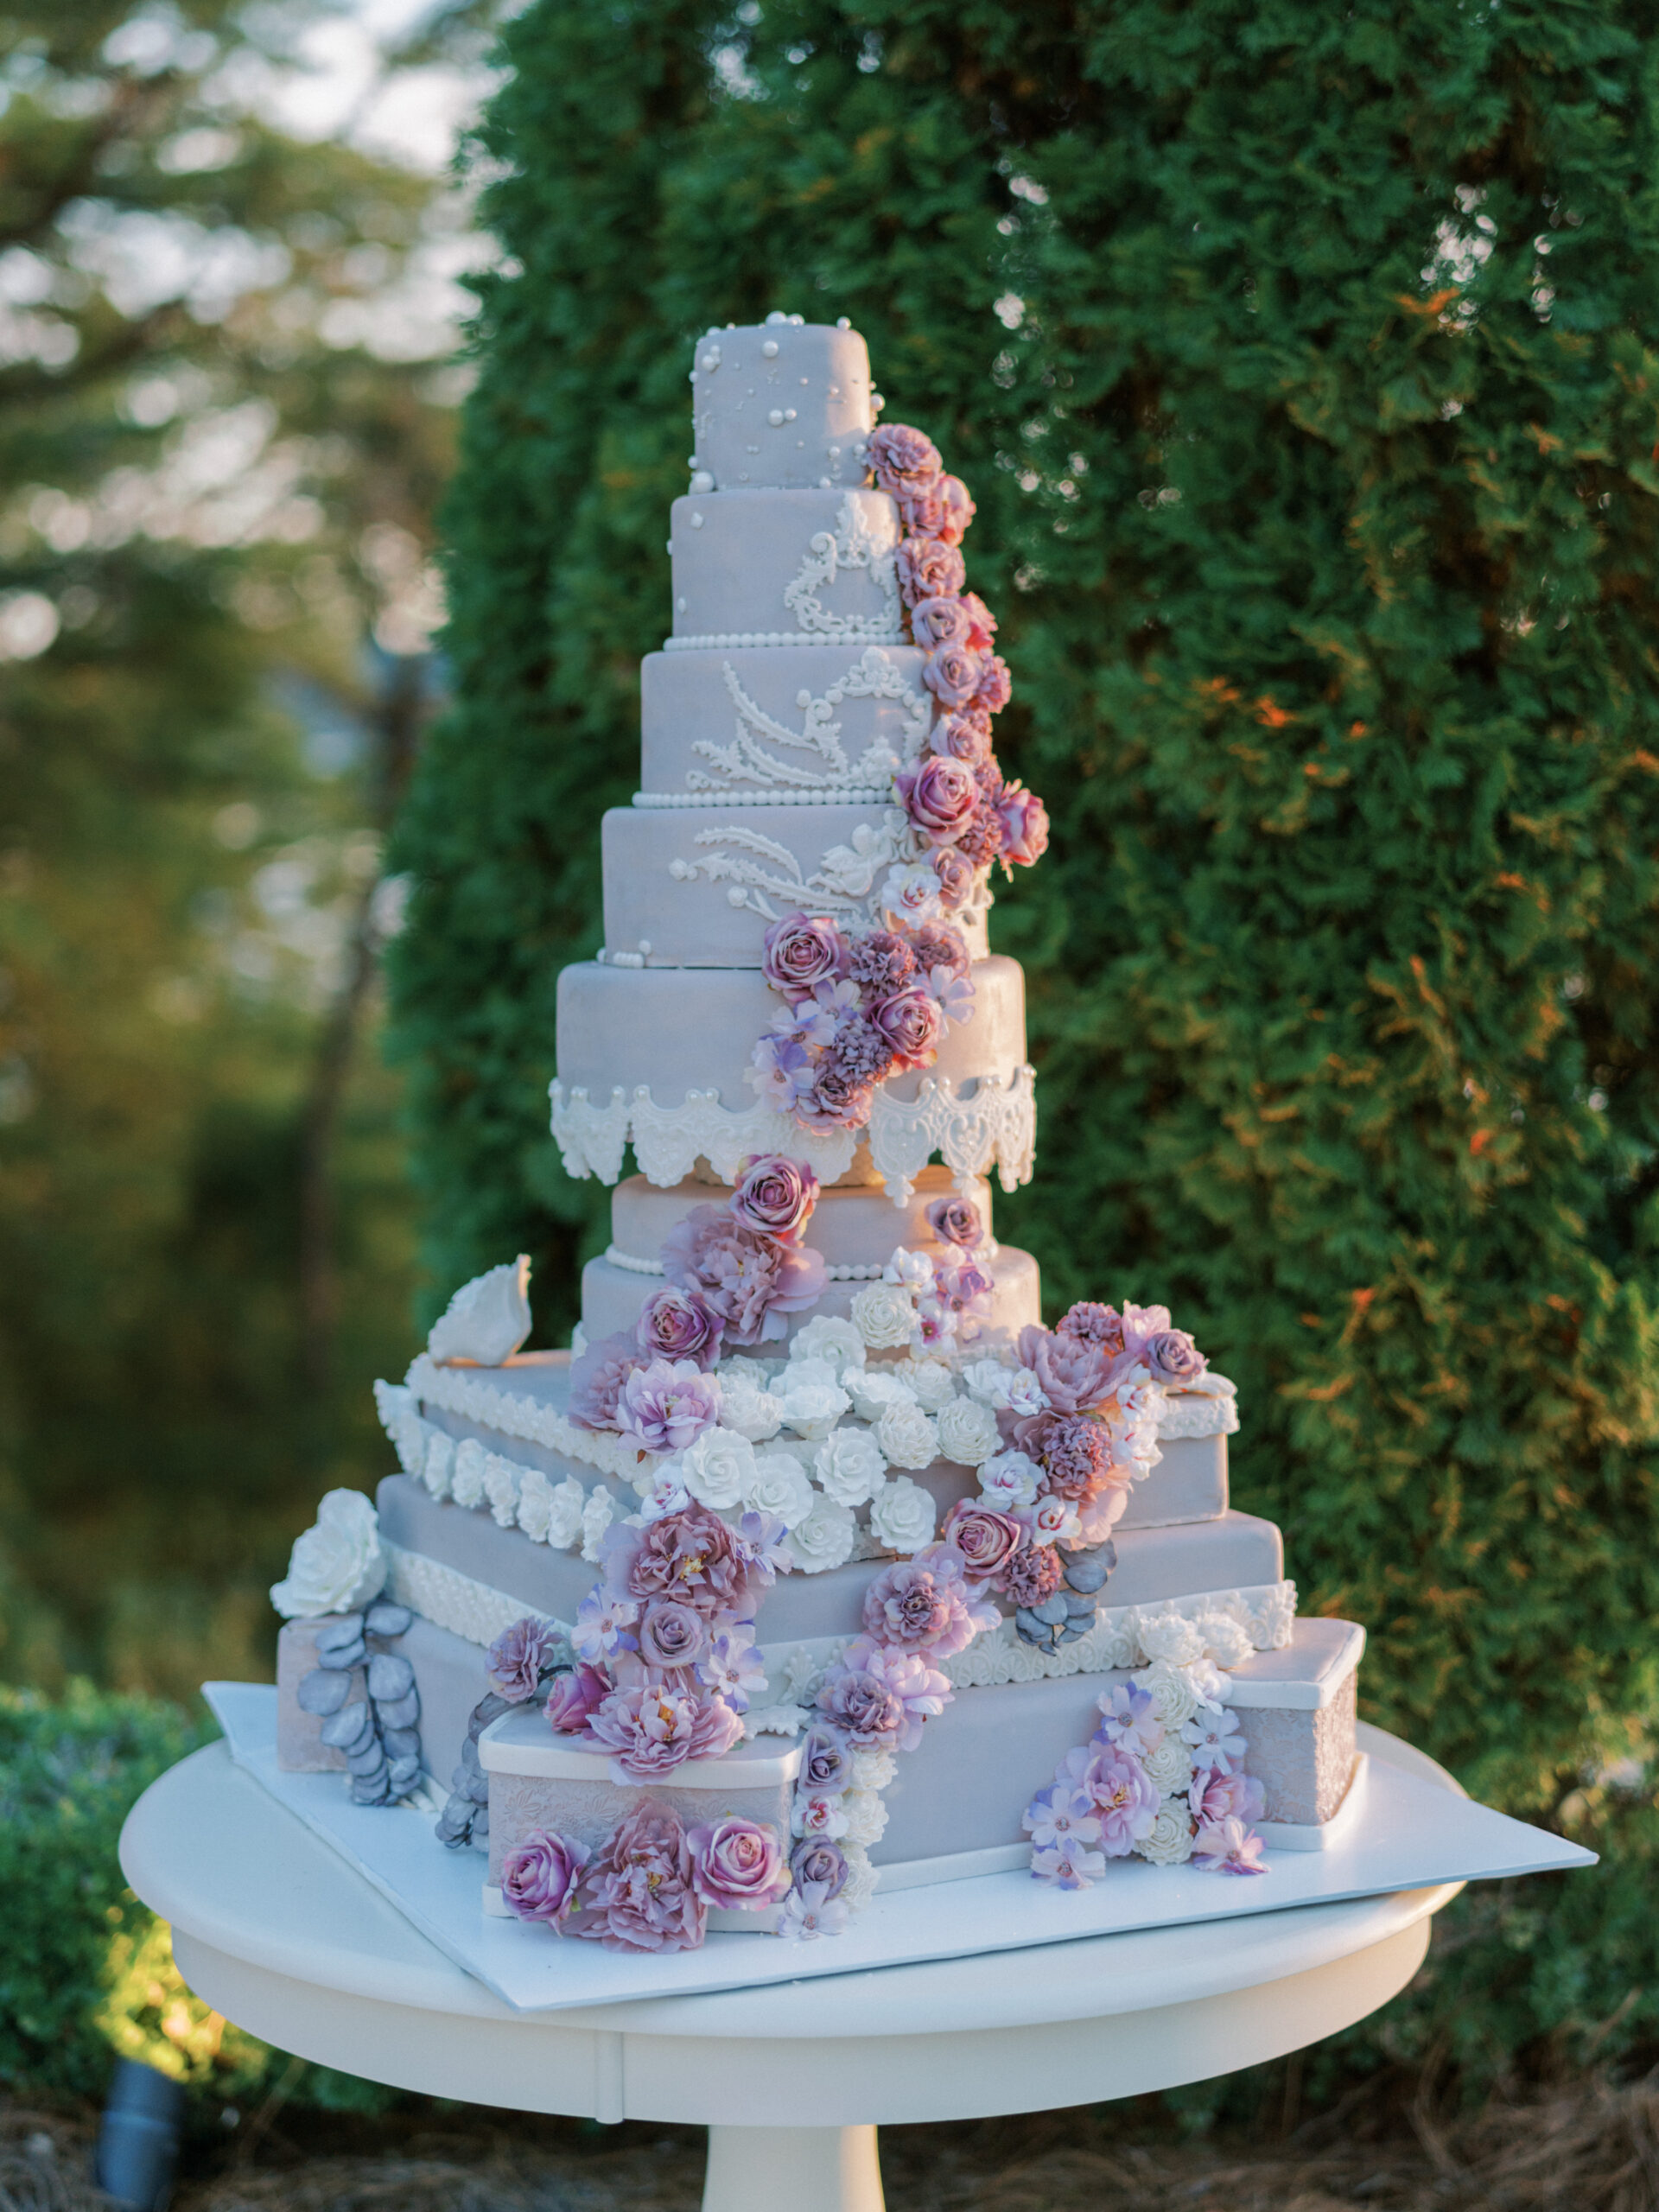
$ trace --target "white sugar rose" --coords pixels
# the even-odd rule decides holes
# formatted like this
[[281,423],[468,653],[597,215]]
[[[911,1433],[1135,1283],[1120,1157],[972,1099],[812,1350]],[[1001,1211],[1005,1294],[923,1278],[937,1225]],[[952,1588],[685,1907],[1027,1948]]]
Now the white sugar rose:
[[543,1472],[532,1467],[523,1471],[516,1507],[517,1525],[534,1542],[548,1542],[553,1508],[553,1489]]
[[893,1404],[915,1405],[916,1401],[908,1386],[899,1378],[896,1369],[890,1366],[874,1366],[849,1373],[845,1382],[856,1414],[874,1425]]
[[909,926],[938,919],[941,913],[940,879],[931,868],[921,863],[897,864],[889,869],[880,893],[882,909]]
[[787,1533],[786,1547],[803,1572],[814,1574],[842,1565],[851,1554],[856,1526],[852,1511],[827,1497],[819,1497],[806,1516]]
[[1014,1449],[997,1453],[979,1470],[983,1501],[1001,1510],[1030,1504],[1036,1497],[1041,1478],[1041,1471],[1027,1454]]
[[784,1423],[781,1402],[768,1390],[759,1388],[746,1377],[728,1382],[725,1368],[719,1370],[721,1391],[720,1425],[756,1444],[775,1436]]
[[938,1434],[935,1423],[915,1404],[893,1404],[882,1414],[874,1430],[876,1440],[890,1464],[916,1470],[931,1465],[939,1455]]
[[1000,1436],[995,1415],[989,1408],[970,1398],[960,1398],[940,1408],[938,1416],[938,1429],[940,1449],[943,1455],[959,1465],[980,1467],[999,1452]]
[[546,1533],[543,1539],[551,1548],[569,1550],[582,1534],[587,1494],[580,1482],[569,1477],[551,1491]]
[[934,1262],[925,1255],[900,1246],[895,1249],[884,1268],[882,1280],[890,1284],[900,1285],[918,1293],[931,1294],[935,1287]]
[[272,1606],[286,1618],[308,1618],[353,1611],[378,1595],[385,1584],[389,1564],[378,1541],[377,1510],[361,1492],[340,1488],[325,1494],[319,1505],[316,1523],[296,1540],[292,1548],[287,1577],[270,1591]]
[[1160,1660],[1133,1678],[1152,1695],[1154,1713],[1168,1729],[1177,1728],[1196,1716],[1200,1700],[1187,1675],[1179,1667]]
[[908,1556],[931,1541],[937,1525],[937,1505],[930,1492],[906,1477],[890,1478],[875,1494],[870,1506],[869,1522],[872,1531],[888,1548]]
[[741,1501],[746,1509],[778,1517],[787,1529],[794,1527],[811,1511],[816,1495],[804,1466],[797,1456],[781,1450],[757,1453]]
[[588,1495],[582,1516],[582,1545],[581,1556],[590,1563],[598,1563],[601,1541],[616,1516],[616,1506],[609,1493],[601,1488],[596,1488]]
[[704,1432],[681,1456],[682,1478],[691,1497],[715,1510],[739,1506],[754,1470],[754,1446],[745,1437],[720,1426]]
[[450,1495],[451,1483],[456,1453],[455,1440],[445,1432],[433,1427],[429,1429],[426,1451],[421,1471],[422,1481],[434,1499],[441,1501]]
[[1131,1847],[1136,1853],[1154,1865],[1173,1866],[1185,1863],[1192,1856],[1194,1838],[1185,1798],[1178,1796],[1161,1807],[1148,1834]]
[[887,1750],[855,1751],[852,1760],[851,1789],[879,1795],[886,1790],[895,1778],[898,1771],[897,1756]]
[[1205,1641],[1196,1625],[1172,1610],[1161,1612],[1142,1612],[1135,1623],[1137,1641],[1148,1661],[1164,1661],[1178,1667],[1189,1664],[1203,1656]]
[[1192,1751],[1178,1734],[1166,1732],[1154,1751],[1142,1756],[1141,1762],[1148,1778],[1163,1796],[1185,1793],[1192,1774]]
[[486,1458],[484,1472],[484,1492],[491,1509],[492,1517],[499,1527],[509,1528],[514,1524],[519,1492],[520,1471],[517,1465],[500,1455],[492,1454]]
[[866,1285],[851,1300],[850,1315],[864,1344],[871,1350],[892,1350],[909,1344],[914,1324],[914,1303],[910,1291],[882,1281]]
[[1206,1656],[1221,1669],[1234,1669],[1251,1656],[1254,1647],[1249,1631],[1229,1614],[1212,1612],[1201,1615],[1193,1625],[1204,1642]]
[[776,1363],[761,1361],[744,1355],[734,1354],[722,1357],[718,1361],[717,1372],[723,1390],[730,1382],[747,1382],[761,1391],[769,1390],[772,1376],[777,1370]]
[[930,1414],[935,1414],[956,1400],[957,1393],[952,1371],[941,1360],[932,1357],[912,1357],[899,1364],[898,1372],[915,1395],[918,1402]]
[[813,1470],[824,1492],[837,1503],[851,1508],[867,1503],[885,1478],[886,1463],[883,1454],[868,1429],[849,1426],[838,1428],[819,1444],[813,1459]]
[[865,1363],[866,1347],[859,1330],[849,1318],[817,1314],[798,1332],[791,1343],[789,1355],[791,1364],[806,1358],[823,1359],[835,1370],[835,1379],[840,1381],[847,1367],[861,1367]]
[[828,1435],[840,1418],[850,1409],[851,1401],[848,1392],[831,1381],[792,1381],[786,1374],[781,1380],[785,1386],[779,1399],[785,1425],[804,1440],[816,1440]]
[[888,1822],[888,1812],[880,1796],[877,1794],[849,1789],[842,1799],[848,1821],[845,1836],[847,1841],[867,1848],[880,1840]]
[[983,1357],[969,1364],[962,1371],[962,1380],[971,1395],[995,1410],[1011,1410],[1021,1418],[1043,1411],[1049,1402],[1034,1376],[1027,1369]]
[[486,1471],[490,1456],[480,1440],[470,1437],[460,1442],[454,1451],[450,1476],[450,1494],[456,1504],[474,1510],[486,1501]]

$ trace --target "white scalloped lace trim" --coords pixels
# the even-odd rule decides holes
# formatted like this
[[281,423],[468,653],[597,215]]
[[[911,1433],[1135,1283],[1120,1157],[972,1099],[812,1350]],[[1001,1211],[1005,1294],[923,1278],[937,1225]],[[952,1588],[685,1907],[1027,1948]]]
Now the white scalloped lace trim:
[[639,1464],[639,1452],[615,1436],[584,1430],[552,1408],[483,1381],[477,1370],[442,1367],[422,1353],[412,1362],[404,1382],[418,1399],[499,1433],[543,1446],[631,1484]]
[[756,1152],[782,1151],[810,1163],[824,1183],[838,1180],[848,1170],[862,1139],[896,1205],[908,1202],[913,1180],[937,1153],[964,1192],[995,1165],[1005,1192],[1031,1179],[1035,1148],[1035,1070],[1021,1065],[1006,1082],[980,1077],[966,1096],[948,1078],[925,1077],[915,1100],[902,1101],[879,1087],[867,1128],[829,1134],[810,1131],[761,1103],[728,1109],[715,1090],[689,1092],[678,1106],[659,1105],[643,1084],[630,1094],[618,1085],[607,1103],[594,1103],[584,1087],[567,1090],[556,1079],[550,1087],[552,1129],[568,1173],[613,1184],[620,1179],[625,1147],[631,1140],[640,1170],[652,1184],[666,1188],[686,1179],[701,1157],[707,1159],[724,1181],[734,1182],[741,1160]]

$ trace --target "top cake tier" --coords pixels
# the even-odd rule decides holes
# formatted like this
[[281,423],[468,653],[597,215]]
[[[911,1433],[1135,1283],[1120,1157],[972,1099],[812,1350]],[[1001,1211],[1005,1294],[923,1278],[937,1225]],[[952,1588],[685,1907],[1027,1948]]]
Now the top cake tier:
[[695,489],[820,488],[861,485],[865,480],[864,447],[874,423],[871,376],[866,342],[850,328],[804,323],[799,316],[775,316],[763,325],[711,329],[696,348],[691,379],[693,388]]

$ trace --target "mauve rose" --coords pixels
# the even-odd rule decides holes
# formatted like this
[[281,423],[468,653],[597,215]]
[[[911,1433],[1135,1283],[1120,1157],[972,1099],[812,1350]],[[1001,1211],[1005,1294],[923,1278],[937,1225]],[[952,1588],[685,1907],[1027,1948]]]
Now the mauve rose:
[[620,1425],[617,1415],[618,1402],[627,1377],[645,1363],[633,1340],[619,1332],[594,1342],[572,1363],[569,1373],[569,1418],[578,1426],[595,1432],[616,1430]]
[[984,664],[980,655],[962,645],[948,645],[930,655],[922,670],[922,682],[948,709],[967,704],[979,695],[984,675]]
[[961,981],[969,975],[970,963],[966,944],[960,932],[948,925],[925,925],[910,932],[910,940],[918,969],[931,978],[934,969],[943,968],[950,980]]
[[854,1075],[851,1071],[831,1065],[823,1070],[810,1092],[804,1096],[795,1109],[797,1119],[807,1128],[829,1130],[863,1127],[868,1121],[874,1093],[874,1084]]
[[956,1192],[929,1203],[925,1216],[937,1239],[965,1250],[973,1250],[983,1241],[984,1230],[977,1209],[969,1199]]
[[727,1209],[701,1205],[676,1224],[662,1246],[662,1258],[669,1281],[701,1290],[722,1320],[726,1337],[740,1346],[783,1338],[786,1332],[785,1315],[815,1303],[828,1278],[823,1255],[806,1248],[786,1245],[739,1227]]
[[592,1713],[611,1692],[613,1685],[600,1669],[582,1662],[570,1673],[560,1675],[553,1684],[543,1709],[551,1727],[559,1733],[578,1734],[586,1732]]
[[707,1910],[693,1887],[690,1853],[682,1822],[671,1808],[648,1798],[620,1824],[597,1853],[588,1869],[589,1908],[578,1915],[570,1932],[595,1937],[611,1949],[658,1953],[694,1948],[703,1943]]
[[762,973],[769,985],[791,998],[809,996],[817,982],[833,980],[845,973],[846,947],[832,919],[795,912],[773,924],[766,933],[763,947]]
[[489,1646],[486,1668],[493,1689],[501,1696],[514,1703],[524,1702],[535,1694],[542,1669],[558,1639],[545,1622],[528,1616],[510,1626]]
[[931,754],[914,769],[901,772],[895,779],[895,787],[912,822],[937,841],[951,842],[975,816],[980,804],[980,791],[970,766],[950,757]]
[[915,969],[915,957],[907,943],[890,931],[873,931],[854,943],[849,969],[850,978],[868,995],[885,996],[908,981]]
[[708,1618],[719,1611],[752,1619],[753,1608],[772,1579],[772,1571],[715,1513],[695,1503],[679,1513],[639,1529],[620,1522],[607,1535],[603,1553],[607,1586],[619,1595],[645,1603],[669,1596],[691,1604]]
[[710,1907],[757,1910],[779,1903],[790,1888],[791,1875],[773,1827],[732,1815],[708,1826],[695,1827],[687,1833],[693,1881],[699,1897]]
[[671,1285],[653,1293],[642,1309],[636,1328],[636,1340],[645,1360],[690,1360],[705,1371],[715,1366],[721,1345],[721,1319],[702,1292]]
[[849,1669],[826,1681],[818,1691],[817,1704],[855,1749],[886,1748],[904,1728],[906,1718],[904,1702],[882,1676],[866,1669]]
[[989,760],[991,738],[988,717],[969,709],[940,715],[930,732],[930,745],[934,753],[959,760],[972,767]]
[[1011,696],[1011,677],[1005,661],[996,654],[980,655],[980,677],[974,694],[976,702],[995,715],[1006,707]]
[[741,1164],[739,1179],[728,1205],[738,1225],[788,1245],[798,1244],[819,1197],[819,1179],[811,1167],[779,1154],[751,1155]]
[[953,546],[959,543],[976,512],[976,505],[962,480],[953,475],[946,474],[942,477],[936,494],[944,510],[944,518],[937,534],[948,544]]
[[670,1361],[658,1359],[629,1375],[617,1405],[620,1433],[646,1452],[663,1456],[686,1449],[718,1420],[720,1397],[718,1382],[690,1360]]
[[1205,1371],[1208,1364],[1206,1357],[1199,1351],[1192,1335],[1185,1331],[1172,1329],[1155,1332],[1146,1342],[1141,1355],[1155,1380],[1179,1384],[1192,1380]]
[[976,868],[988,867],[1001,851],[1005,834],[1001,816],[994,805],[982,802],[979,809],[955,841],[956,849]]
[[1020,1607],[1029,1608],[1041,1604],[1061,1586],[1065,1570],[1053,1546],[1026,1544],[1010,1558],[1003,1571],[1002,1584],[1007,1596]]
[[1084,1412],[1102,1401],[1109,1390],[1111,1361],[1100,1347],[1073,1337],[1059,1336],[1035,1324],[1021,1329],[1017,1349],[1020,1363],[1033,1372],[1055,1410],[1064,1413]]
[[544,1831],[532,1831],[503,1859],[500,1888],[503,1901],[515,1916],[559,1929],[575,1905],[580,1881],[592,1855],[589,1848],[577,1840]]
[[664,1599],[646,1605],[635,1630],[640,1661],[654,1672],[667,1669],[683,1669],[692,1667],[703,1652],[708,1638],[704,1622],[696,1607],[681,1599]]
[[952,644],[972,645],[974,622],[964,599],[954,597],[937,597],[920,601],[912,609],[912,630],[915,644],[928,650]]
[[937,474],[898,496],[899,512],[904,529],[913,537],[940,540],[949,520],[948,512],[939,491],[944,479]]
[[1096,1344],[1114,1358],[1125,1348],[1125,1333],[1122,1317],[1111,1305],[1099,1301],[1077,1301],[1057,1324],[1057,1332]]
[[967,613],[970,626],[966,642],[976,651],[985,652],[990,649],[998,626],[995,617],[983,601],[976,594],[969,593],[963,594],[960,603]]
[[825,1838],[809,1836],[799,1840],[791,1854],[790,1872],[797,1886],[803,1891],[816,1885],[824,1899],[837,1896],[845,1885],[849,1871],[843,1853],[836,1843]]
[[893,495],[913,489],[943,472],[942,458],[932,441],[914,427],[897,423],[879,428],[869,435],[866,456],[880,488]]
[[904,1070],[916,1070],[931,1066],[936,1058],[942,1025],[938,1001],[923,990],[912,988],[900,991],[873,1007],[870,1020],[892,1049],[897,1065]]
[[664,1777],[688,1758],[717,1758],[731,1748],[742,1736],[742,1721],[725,1700],[663,1686],[648,1686],[614,1691],[594,1713],[588,1726],[593,1741],[611,1753],[614,1768],[631,1781],[647,1782]]
[[901,594],[907,607],[929,598],[960,594],[965,582],[965,565],[960,550],[938,538],[921,537],[904,539],[896,549],[895,560]]
[[964,1573],[969,1581],[998,1585],[1008,1562],[1026,1540],[1026,1531],[1012,1516],[964,1499],[951,1509],[942,1531],[943,1540],[962,1554]]
[[840,1796],[848,1789],[852,1778],[852,1759],[844,1738],[829,1728],[814,1727],[804,1739],[799,1783],[805,1794],[815,1796]]
[[1040,798],[1017,782],[1006,785],[995,804],[1003,833],[1001,854],[1005,862],[1023,866],[1032,865],[1046,852],[1049,840],[1049,823],[1046,807]]
[[957,912],[972,898],[977,873],[974,865],[955,845],[946,844],[938,848],[931,855],[933,868],[939,880],[941,903],[948,912]]

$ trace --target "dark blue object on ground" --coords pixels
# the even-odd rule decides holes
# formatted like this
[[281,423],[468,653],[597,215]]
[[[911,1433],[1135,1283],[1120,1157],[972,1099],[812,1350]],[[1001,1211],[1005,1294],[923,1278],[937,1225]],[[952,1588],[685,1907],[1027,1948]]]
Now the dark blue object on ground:
[[163,2212],[172,2192],[184,2097],[182,2086],[143,2063],[124,2059],[118,2063],[104,2111],[94,2159],[94,2177],[98,2186],[119,2204],[141,2212]]

